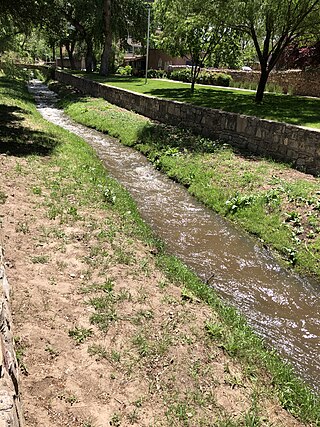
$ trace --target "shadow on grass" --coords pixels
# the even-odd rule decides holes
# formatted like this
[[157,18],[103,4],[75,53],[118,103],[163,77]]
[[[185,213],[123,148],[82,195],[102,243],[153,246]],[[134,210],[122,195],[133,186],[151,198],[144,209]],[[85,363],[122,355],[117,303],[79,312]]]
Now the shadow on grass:
[[38,130],[32,130],[23,124],[24,118],[22,114],[26,115],[26,111],[19,107],[0,104],[0,153],[5,153],[12,156],[20,157],[33,155],[46,156],[50,154],[58,144],[57,140]]
[[15,100],[21,101],[24,102],[28,102],[32,101],[32,97],[25,89],[25,83],[21,81],[17,80],[13,80],[8,78],[5,76],[0,76],[0,100],[2,93],[5,97],[9,97]]
[[119,86],[126,89],[143,93],[158,97],[195,104],[200,106],[232,112],[295,125],[302,126],[308,126],[320,128],[320,99],[311,98],[280,94],[270,93],[265,93],[263,102],[259,105],[255,103],[255,93],[236,90],[232,88],[196,87],[194,95],[192,95],[189,85],[185,85],[185,87],[174,87],[175,84],[182,84],[178,82],[168,82],[161,80],[150,80],[150,84],[146,85],[143,79],[130,76],[111,76],[107,78],[94,73],[88,74],[82,73],[83,77],[104,83],[119,83]]
[[158,157],[162,154],[174,155],[178,152],[185,152],[186,150],[191,153],[200,154],[213,154],[223,150],[230,150],[235,156],[239,156],[251,162],[257,162],[261,160],[271,161],[289,167],[293,165],[284,161],[273,159],[271,157],[255,154],[245,149],[239,147],[235,147],[221,140],[216,140],[202,137],[185,128],[177,127],[160,123],[152,123],[144,126],[138,133],[137,143],[133,145],[140,145],[139,150],[146,155],[155,149],[158,153],[150,158],[152,162],[156,161]]
[[106,83],[112,82],[133,83],[137,81],[137,78],[133,76],[122,76],[118,75],[108,76],[109,77],[102,76],[97,73],[86,73],[82,71],[72,71],[72,74],[84,76],[82,77],[99,82]]
[[254,95],[250,93],[235,92],[231,90],[216,90],[209,88],[197,88],[193,96],[189,89],[177,88],[151,89],[148,93],[151,95],[195,104],[200,106],[253,116],[303,126],[315,124],[319,124],[320,129],[320,100],[293,96],[267,93],[265,94],[263,103],[259,105],[254,102]]

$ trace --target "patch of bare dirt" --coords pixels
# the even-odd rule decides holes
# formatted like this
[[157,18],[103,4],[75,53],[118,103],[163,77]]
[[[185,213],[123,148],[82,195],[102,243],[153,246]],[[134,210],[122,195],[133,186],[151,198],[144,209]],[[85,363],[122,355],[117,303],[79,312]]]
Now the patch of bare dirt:
[[[50,219],[45,201],[50,197],[28,159],[0,155],[1,189],[8,197],[1,206],[2,238],[7,266],[7,272],[13,295],[12,303],[16,341],[20,356],[22,400],[27,427],[49,427],[70,426],[74,427],[139,426],[216,426],[220,420],[237,420],[241,426],[245,415],[253,410],[253,396],[259,395],[257,406],[262,426],[301,426],[294,418],[280,407],[276,400],[264,395],[257,384],[248,379],[242,366],[233,360],[209,339],[205,331],[205,322],[215,320],[215,314],[206,306],[195,300],[185,301],[181,295],[181,289],[169,282],[155,266],[154,259],[149,247],[121,231],[121,224],[115,213],[95,208],[89,209],[77,204],[79,218],[61,223],[58,219]],[[39,168],[46,164],[47,159],[37,159]],[[35,188],[43,188],[41,194]]]

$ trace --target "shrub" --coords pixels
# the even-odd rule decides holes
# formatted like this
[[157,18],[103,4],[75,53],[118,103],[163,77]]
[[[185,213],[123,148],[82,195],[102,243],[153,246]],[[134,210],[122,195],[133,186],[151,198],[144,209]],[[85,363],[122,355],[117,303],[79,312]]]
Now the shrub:
[[[202,70],[199,74],[195,82],[206,85],[215,85],[229,87],[232,80],[231,76],[225,73],[221,73],[206,71],[208,70]],[[185,82],[191,83],[191,69],[189,68],[182,69],[173,71],[170,75],[170,79]]]
[[170,79],[185,82],[191,82],[191,69],[189,68],[183,68],[185,69],[176,70],[171,72],[170,77]]
[[[0,69],[7,77],[14,79],[18,79],[22,80],[27,81],[34,75],[33,71],[26,68],[19,64],[21,58],[16,54],[12,52],[7,52],[2,54],[1,58]],[[28,60],[26,58],[25,63],[28,63]]]
[[132,67],[129,65],[126,66],[122,66],[118,67],[117,73],[121,75],[122,76],[131,76],[132,74]]
[[232,77],[229,75],[225,73],[217,73],[217,84],[221,86],[229,87],[231,80],[232,82]]
[[167,74],[165,70],[149,69],[147,74],[148,78],[166,78],[167,76]]
[[211,72],[205,70],[200,72],[198,77],[197,79],[197,83],[199,83],[209,85],[215,85],[228,87],[229,86],[232,79],[233,78],[229,75],[224,73]]

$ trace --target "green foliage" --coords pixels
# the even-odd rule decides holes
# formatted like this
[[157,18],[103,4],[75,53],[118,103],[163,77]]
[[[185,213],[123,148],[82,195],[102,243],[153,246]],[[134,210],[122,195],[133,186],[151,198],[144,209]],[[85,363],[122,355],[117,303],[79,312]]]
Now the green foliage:
[[12,52],[7,52],[1,56],[0,69],[8,78],[24,80],[24,81],[28,81],[33,73],[34,72],[22,66],[16,65],[17,62],[19,62],[19,58],[16,53]]
[[29,35],[31,29],[33,25],[38,25],[43,19],[46,15],[47,8],[48,6],[46,0],[39,0],[36,2],[32,0],[22,0],[8,1],[2,0],[0,3],[0,23],[6,28],[8,28],[10,20],[17,32],[24,32]]
[[184,68],[176,70],[175,70],[170,73],[169,78],[173,80],[179,81],[186,82],[190,83],[192,78],[191,71],[191,69],[189,68]]
[[[196,83],[207,85],[213,85],[229,87],[232,77],[225,73],[220,73],[204,70],[201,71],[196,79]],[[169,78],[173,80],[191,83],[192,79],[192,73],[190,68],[180,68],[182,69],[175,70],[170,73]]]
[[241,195],[237,193],[233,198],[226,201],[227,211],[231,213],[235,213],[236,212],[240,209],[250,206],[255,199],[256,198],[255,196],[250,194],[248,195],[241,196]]
[[234,10],[234,21],[243,31],[251,37],[260,63],[261,75],[256,97],[256,102],[260,103],[262,101],[265,88],[269,74],[275,66],[286,47],[297,40],[302,39],[305,41],[314,26],[319,26],[320,20],[320,1],[308,0],[285,0],[278,2],[271,0],[259,1],[261,0],[232,0],[230,3],[231,9]]
[[69,329],[68,335],[74,339],[77,345],[78,345],[84,342],[87,338],[91,337],[93,332],[92,331],[91,329],[80,327],[75,327],[74,329],[70,330]]
[[226,25],[225,20],[226,16],[220,8],[220,2],[208,2],[204,8],[202,0],[196,0],[191,2],[187,0],[159,0],[157,3],[157,12],[156,16],[161,25],[162,31],[158,38],[157,45],[171,54],[189,58],[192,64],[191,75],[191,89],[193,92],[194,84],[199,72],[200,68],[213,53],[216,48],[222,44],[229,34],[226,30]]
[[229,75],[225,73],[219,73],[207,71],[206,72],[205,70],[200,72],[198,77],[196,81],[200,84],[223,86],[227,87],[229,86],[232,79],[233,78]]
[[122,76],[131,76],[132,74],[132,67],[129,65],[125,66],[122,66],[118,67],[117,72],[119,74]]
[[167,72],[164,70],[158,69],[160,70],[154,69],[149,69],[147,73],[147,77],[150,78],[157,78],[161,79],[162,78],[166,78],[167,76]]

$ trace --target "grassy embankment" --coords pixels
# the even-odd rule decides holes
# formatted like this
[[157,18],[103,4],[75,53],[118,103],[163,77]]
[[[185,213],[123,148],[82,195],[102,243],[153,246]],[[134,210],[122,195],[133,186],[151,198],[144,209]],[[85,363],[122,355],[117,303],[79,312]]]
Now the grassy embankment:
[[[176,259],[166,255],[161,246],[141,219],[132,200],[126,191],[110,178],[92,150],[81,139],[46,122],[40,117],[23,85],[1,78],[1,152],[6,154],[4,161],[14,158],[16,165],[9,176],[30,187],[27,196],[33,198],[35,206],[45,210],[49,226],[33,230],[32,240],[35,246],[50,247],[50,238],[61,239],[57,250],[62,252],[70,239],[75,242],[83,241],[88,254],[84,259],[87,264],[86,274],[79,276],[82,281],[78,291],[84,295],[82,303],[89,307],[88,314],[92,327],[88,329],[79,326],[64,333],[78,344],[80,358],[84,357],[82,347],[88,343],[88,354],[102,367],[98,370],[106,371],[108,360],[112,363],[111,381],[116,381],[118,374],[127,378],[119,387],[130,383],[131,376],[135,375],[141,383],[149,380],[149,394],[136,402],[134,411],[126,414],[126,404],[122,413],[115,413],[110,420],[110,425],[120,425],[123,416],[132,423],[139,422],[139,414],[148,403],[160,413],[160,425],[215,425],[223,427],[272,425],[271,412],[280,406],[301,420],[316,426],[320,425],[320,399],[312,394],[292,373],[291,368],[280,361],[278,356],[267,351],[259,338],[254,335],[234,309],[223,304],[214,291],[202,283]],[[84,110],[75,102],[67,107],[74,117],[79,113],[97,127],[116,123],[132,135],[141,134],[153,140],[155,133],[166,142],[176,141],[175,145],[158,150],[146,142],[140,146],[160,166],[170,171],[178,159],[180,164],[192,161],[192,174],[187,178],[193,181],[204,155],[206,161],[224,163],[224,175],[228,174],[232,162],[241,160],[227,147],[190,136],[186,140],[174,129],[153,125],[128,113],[119,110],[99,100],[90,100],[82,103]],[[233,400],[232,393],[244,393],[249,402],[236,413],[227,413],[217,400],[215,392],[220,386],[229,390],[228,402]],[[117,278],[109,276],[116,266],[139,278],[140,287],[137,297],[130,295],[130,289],[125,289],[116,287]],[[104,348],[98,343],[114,328],[118,327],[118,336],[129,323],[130,330],[122,343],[121,354],[116,349]],[[165,276],[153,289],[143,288],[143,280],[154,277],[159,268]],[[17,224],[16,232],[21,234],[21,239],[30,232],[32,218],[25,214],[23,224]],[[160,308],[156,314],[149,298],[150,292],[159,294]],[[222,378],[212,376],[211,365],[215,366],[223,359]],[[29,262],[45,264],[50,262],[50,256],[38,255]],[[185,349],[190,352],[177,371],[175,361]],[[254,172],[247,169],[245,183],[253,182],[258,178]],[[282,192],[270,198],[272,209],[276,209]],[[241,203],[236,209],[235,200],[226,210],[243,211]],[[192,305],[197,315],[193,318],[184,315]],[[130,305],[131,313],[122,317],[123,304]],[[1,203],[6,203],[7,195],[0,186]],[[159,324],[159,316],[169,311],[170,316]],[[67,231],[72,225],[78,232],[68,236]],[[153,383],[155,376],[155,369],[159,369],[157,387]],[[166,382],[161,379],[165,371],[171,373]],[[37,316],[37,328],[41,328],[41,316]],[[283,417],[285,425],[291,425],[292,420]],[[99,283],[90,280],[94,271]],[[211,313],[207,322],[205,313],[208,309]],[[125,143],[135,144],[131,136]],[[194,143],[201,149],[193,152]],[[196,329],[197,318],[203,319]],[[95,425],[90,420],[82,425]],[[267,167],[264,161],[259,172]],[[176,284],[181,288],[177,297]],[[217,193],[212,199],[222,199]],[[141,251],[145,251],[145,257],[141,258]],[[134,252],[138,245],[140,254]],[[90,211],[96,215],[93,221]],[[50,346],[51,353],[58,356]],[[280,166],[273,165],[277,172]],[[72,318],[72,305],[69,309]]]
[[62,101],[67,113],[77,121],[119,138],[122,142],[143,152],[156,167],[187,187],[190,193],[218,213],[226,217],[257,237],[276,252],[287,264],[295,268],[299,273],[320,278],[320,208],[319,179],[296,171],[285,165],[260,158],[243,155],[225,144],[195,136],[185,130],[154,123],[147,119],[109,104],[101,99],[81,98],[77,101],[76,96],[71,94]]
[[206,107],[268,119],[306,127],[320,128],[320,99],[302,97],[280,94],[266,93],[262,105],[257,105],[254,101],[254,92],[242,90],[241,91],[230,88],[207,87],[202,85],[196,85],[194,96],[192,95],[188,84],[158,79],[149,79],[147,85],[143,78],[125,77],[118,76],[108,78],[102,77],[95,73],[88,75],[82,72],[77,72],[76,74],[107,84],[136,92],[154,96],[186,102]]

